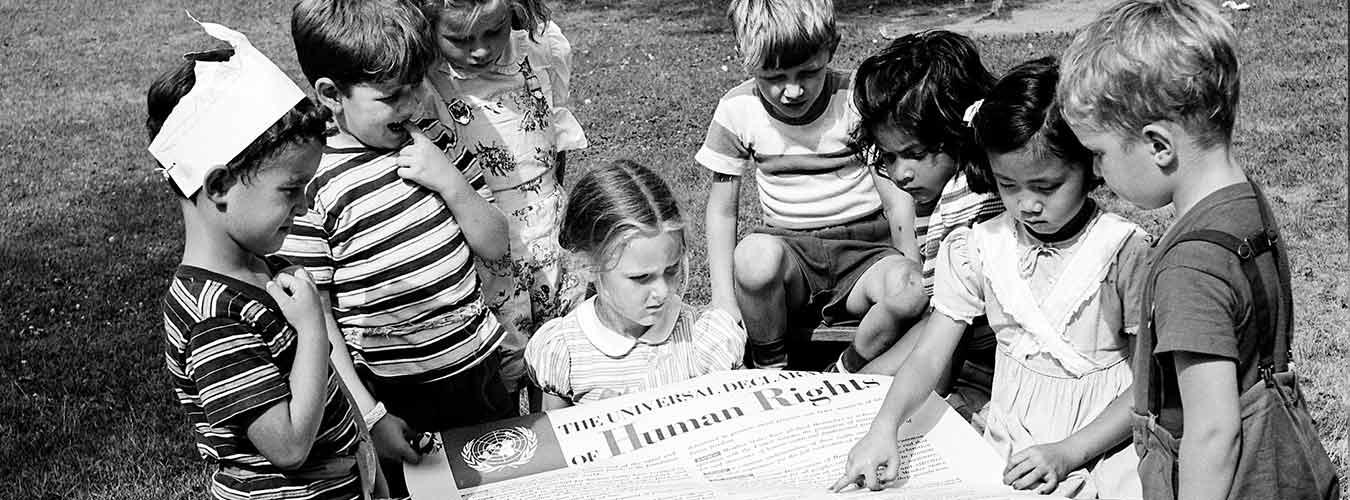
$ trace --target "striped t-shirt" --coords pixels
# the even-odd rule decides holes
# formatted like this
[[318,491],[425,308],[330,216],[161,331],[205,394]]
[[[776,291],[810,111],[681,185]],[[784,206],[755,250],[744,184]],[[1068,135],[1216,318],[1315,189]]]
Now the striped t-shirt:
[[[881,210],[882,204],[869,172],[858,159],[850,144],[849,131],[859,122],[859,115],[852,105],[850,81],[846,74],[830,71],[816,105],[801,119],[788,120],[771,114],[771,108],[758,93],[754,80],[749,80],[728,91],[719,101],[702,147],[694,157],[697,162],[714,172],[737,176],[754,172],[764,222],[769,226],[796,230],[821,228],[857,220]],[[792,172],[793,167],[810,168],[812,173]],[[787,169],[781,173],[767,173],[766,166],[772,170]]]
[[[247,428],[263,411],[290,398],[289,374],[295,356],[297,335],[266,291],[233,278],[196,267],[180,265],[161,304],[165,327],[165,358],[175,395],[187,414],[201,456],[222,466],[212,477],[211,493],[215,498],[344,499],[360,498],[360,482],[356,473],[323,479],[302,479],[272,465],[247,438]],[[315,440],[303,469],[316,468],[327,460],[355,455],[358,445],[357,413],[340,386],[336,373],[330,369],[326,386],[324,408]],[[282,268],[281,261],[270,262],[274,270]]]
[[[1005,208],[997,194],[981,194],[971,191],[964,174],[958,172],[944,186],[938,201],[927,216],[923,207],[917,208],[915,228],[916,239],[919,243],[919,252],[922,259],[923,282],[926,293],[931,297],[933,290],[936,262],[941,241],[952,231],[959,227],[971,227],[977,223],[991,219],[1004,212]],[[883,177],[889,178],[885,169],[878,169],[878,173]]]
[[686,304],[672,304],[673,311],[637,339],[611,329],[599,321],[595,309],[595,298],[583,302],[566,315],[549,321],[530,339],[525,351],[525,359],[532,377],[541,390],[575,403],[591,402],[659,387],[714,372],[740,368],[746,340],[745,329],[728,313],[718,309],[709,309],[701,313]]
[[[329,138],[321,164],[307,191],[313,205],[305,215],[298,217],[280,253],[310,271],[317,286],[334,294],[333,313],[358,367],[367,375],[390,381],[421,383],[445,379],[477,364],[496,348],[504,333],[496,318],[484,305],[474,267],[474,256],[453,214],[439,194],[399,177],[395,161],[398,151],[369,149],[349,136],[342,134]],[[476,166],[465,157],[454,162],[480,195],[490,195]],[[434,123],[419,123],[442,149],[453,139]]]

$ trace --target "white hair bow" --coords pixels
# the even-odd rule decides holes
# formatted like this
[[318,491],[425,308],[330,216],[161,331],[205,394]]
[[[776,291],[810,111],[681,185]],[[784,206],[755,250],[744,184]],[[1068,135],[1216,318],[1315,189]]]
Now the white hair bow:
[[984,100],[980,99],[968,106],[964,111],[963,120],[966,126],[969,127],[973,126],[973,120],[976,115],[983,104]]

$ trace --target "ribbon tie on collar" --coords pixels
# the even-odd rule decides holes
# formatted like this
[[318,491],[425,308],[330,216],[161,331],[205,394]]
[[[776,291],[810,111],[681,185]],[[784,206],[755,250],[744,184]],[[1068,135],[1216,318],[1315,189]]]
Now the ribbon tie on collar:
[[1019,269],[1019,276],[1023,279],[1029,279],[1034,272],[1040,257],[1052,257],[1060,255],[1060,250],[1055,247],[1043,245],[1033,245],[1022,252],[1018,259]]

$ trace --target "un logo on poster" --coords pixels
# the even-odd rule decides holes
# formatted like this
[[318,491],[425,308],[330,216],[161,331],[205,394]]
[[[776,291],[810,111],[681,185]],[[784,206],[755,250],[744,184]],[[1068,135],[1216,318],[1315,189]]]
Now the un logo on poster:
[[461,457],[468,466],[480,472],[486,473],[527,464],[534,457],[538,444],[538,438],[534,432],[524,427],[498,429],[485,434],[465,444],[461,452]]

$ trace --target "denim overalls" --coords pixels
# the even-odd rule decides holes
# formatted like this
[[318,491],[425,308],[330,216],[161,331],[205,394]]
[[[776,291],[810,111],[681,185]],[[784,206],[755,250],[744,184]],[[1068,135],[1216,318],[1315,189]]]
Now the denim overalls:
[[[1279,239],[1267,201],[1254,183],[1264,231],[1244,239],[1218,230],[1195,230],[1160,242],[1143,295],[1141,328],[1136,342],[1134,395],[1133,440],[1140,456],[1139,471],[1145,500],[1172,499],[1177,497],[1179,435],[1175,435],[1161,424],[1158,418],[1165,397],[1177,402],[1179,395],[1164,393],[1159,360],[1152,355],[1156,342],[1153,323],[1154,287],[1162,257],[1180,242],[1199,240],[1217,245],[1237,255],[1252,293],[1253,314],[1237,337],[1259,339],[1259,379],[1242,390],[1239,401],[1241,415],[1240,448],[1229,499],[1339,499],[1337,474],[1318,436],[1289,363],[1292,337],[1292,297],[1286,247]],[[1266,282],[1277,281],[1277,297],[1268,297]],[[1262,270],[1256,260],[1274,258],[1274,265]]]

